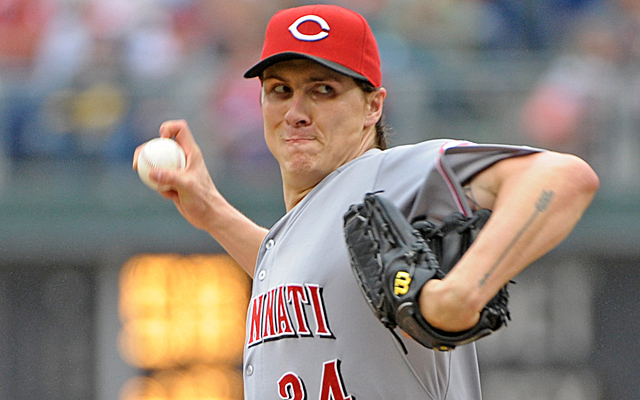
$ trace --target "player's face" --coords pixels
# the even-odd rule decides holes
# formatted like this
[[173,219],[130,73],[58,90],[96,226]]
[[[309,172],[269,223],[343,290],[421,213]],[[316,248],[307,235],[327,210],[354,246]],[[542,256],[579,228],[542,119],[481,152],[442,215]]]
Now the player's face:
[[261,97],[266,143],[280,164],[284,184],[300,190],[310,189],[326,176],[340,166],[356,158],[375,145],[375,124],[380,116],[384,94],[384,88],[374,93],[365,94],[353,79],[308,60],[293,60],[278,63],[265,70],[262,77],[263,88]]

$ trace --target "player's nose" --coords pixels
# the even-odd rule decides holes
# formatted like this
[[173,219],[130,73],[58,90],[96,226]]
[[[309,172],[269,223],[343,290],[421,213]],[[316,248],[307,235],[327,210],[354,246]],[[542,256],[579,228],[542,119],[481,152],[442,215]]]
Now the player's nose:
[[301,93],[294,93],[289,102],[287,111],[285,114],[285,120],[289,125],[294,126],[303,126],[307,125],[311,122],[308,103],[306,97]]

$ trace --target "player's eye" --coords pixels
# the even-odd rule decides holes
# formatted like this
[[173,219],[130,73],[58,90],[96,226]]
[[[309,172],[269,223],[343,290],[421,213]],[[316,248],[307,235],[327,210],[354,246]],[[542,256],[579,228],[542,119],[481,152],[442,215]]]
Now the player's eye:
[[282,94],[287,93],[291,90],[285,85],[281,84],[277,85],[275,85],[272,89],[273,92],[275,93]]
[[333,93],[334,89],[329,85],[325,84],[323,84],[316,87],[316,91],[321,94],[325,94],[324,95]]

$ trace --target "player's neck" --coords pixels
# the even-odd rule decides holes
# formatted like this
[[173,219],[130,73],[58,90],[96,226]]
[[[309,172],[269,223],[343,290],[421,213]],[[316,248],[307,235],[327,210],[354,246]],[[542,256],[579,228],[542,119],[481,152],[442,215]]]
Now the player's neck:
[[305,189],[296,190],[292,188],[288,188],[284,184],[283,191],[286,210],[288,212],[296,206],[315,186],[310,187]]

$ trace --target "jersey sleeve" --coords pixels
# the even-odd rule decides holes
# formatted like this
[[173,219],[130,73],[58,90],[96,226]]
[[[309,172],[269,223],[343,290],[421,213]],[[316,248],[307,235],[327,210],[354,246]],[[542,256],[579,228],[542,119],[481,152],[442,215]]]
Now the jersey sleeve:
[[531,154],[542,150],[524,146],[502,145],[483,145],[466,142],[454,142],[444,146],[442,153],[442,163],[450,172],[454,174],[461,184],[465,184],[475,175],[499,161],[509,158],[519,156]]
[[471,215],[472,211],[469,203],[466,199],[463,187],[467,182],[480,172],[501,160],[535,153],[542,150],[524,146],[500,145],[487,145],[458,141],[451,141],[443,144],[434,160],[432,168],[428,171],[423,185],[419,190],[409,215],[410,220],[425,218],[438,221],[453,212],[460,212],[466,215]]

